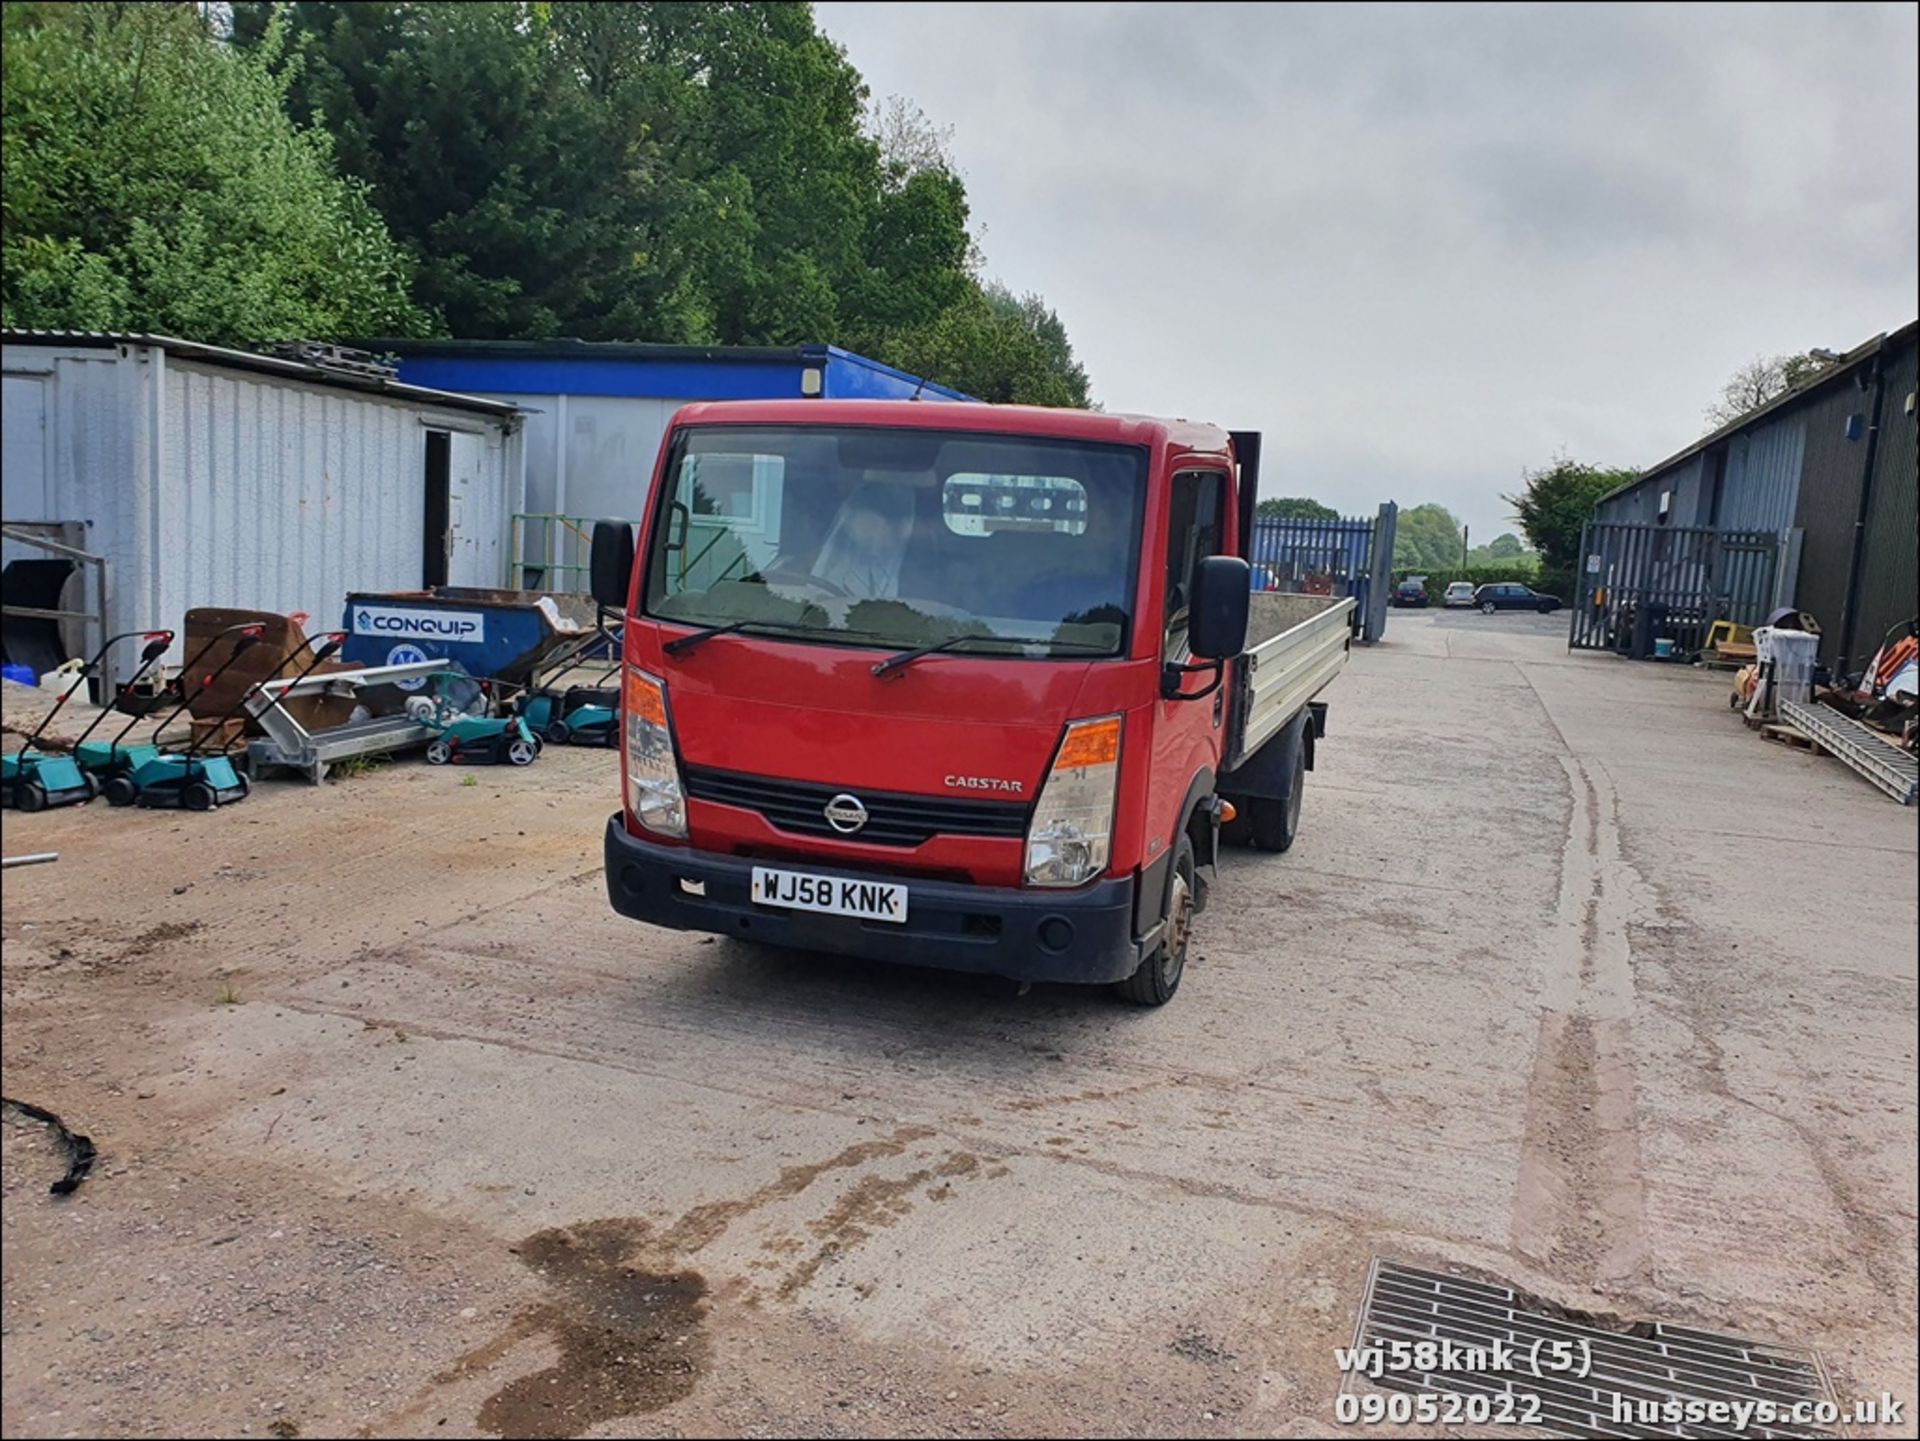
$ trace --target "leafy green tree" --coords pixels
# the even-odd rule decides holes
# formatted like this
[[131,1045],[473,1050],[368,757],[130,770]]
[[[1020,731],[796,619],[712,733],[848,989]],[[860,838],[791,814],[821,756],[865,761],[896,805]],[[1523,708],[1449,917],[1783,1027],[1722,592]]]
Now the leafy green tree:
[[1075,363],[1062,326],[1037,295],[1016,300],[1004,290],[975,289],[939,313],[932,322],[877,348],[878,358],[991,403],[1017,403],[1082,408],[1088,404],[1086,373]]
[[1340,518],[1338,512],[1333,508],[1310,498],[1300,497],[1277,497],[1257,501],[1256,514],[1262,517],[1319,520],[1332,520]]
[[1087,385],[1058,317],[1035,296],[1017,297],[980,282],[964,186],[948,156],[948,136],[902,99],[870,110],[863,80],[802,4],[336,3],[313,1],[235,4],[234,38],[245,49],[262,44],[276,16],[293,30],[298,48],[283,66],[290,109],[329,128],[344,166],[365,179],[390,226],[421,255],[419,292],[461,337],[632,339],[690,343],[768,344],[829,340],[988,398],[1085,405]]
[[1540,554],[1543,577],[1553,577],[1564,586],[1577,567],[1581,533],[1597,501],[1607,493],[1637,478],[1638,470],[1592,467],[1575,461],[1563,454],[1544,470],[1525,473],[1526,486],[1521,494],[1502,497],[1512,506],[1527,539]]
[[1435,569],[1458,566],[1462,558],[1462,534],[1459,522],[1446,508],[1436,503],[1428,503],[1400,512],[1397,519],[1393,562],[1396,569]]
[[210,34],[191,7],[88,2],[76,4],[7,3],[4,7],[4,74],[0,84],[0,308],[10,326],[148,330],[222,342],[364,333],[423,334],[433,318],[408,297],[412,266],[358,185],[336,174],[328,134],[297,125],[282,109],[286,80],[273,69],[284,40],[279,26],[267,25],[252,53],[239,56]]

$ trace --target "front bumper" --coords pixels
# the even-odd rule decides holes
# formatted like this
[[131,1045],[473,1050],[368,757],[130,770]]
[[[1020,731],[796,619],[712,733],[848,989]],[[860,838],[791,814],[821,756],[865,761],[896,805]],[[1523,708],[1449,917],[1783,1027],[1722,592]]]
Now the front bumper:
[[[1142,950],[1133,933],[1134,881],[1131,876],[1098,881],[1082,889],[1054,892],[936,882],[912,875],[845,871],[807,860],[759,862],[629,836],[618,813],[609,819],[603,844],[609,903],[622,915],[664,927],[711,932],[774,945],[1023,980],[1099,984],[1123,979],[1137,968]],[[814,874],[894,882],[909,887],[909,920],[899,925],[757,905],[749,897],[754,864],[773,864]],[[683,881],[703,892],[690,894]]]

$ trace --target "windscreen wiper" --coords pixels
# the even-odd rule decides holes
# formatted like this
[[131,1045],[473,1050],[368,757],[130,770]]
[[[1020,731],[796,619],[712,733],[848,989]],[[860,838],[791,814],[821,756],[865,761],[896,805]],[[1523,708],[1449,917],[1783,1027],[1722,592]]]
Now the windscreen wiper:
[[742,619],[696,631],[663,644],[662,649],[666,654],[678,656],[691,651],[709,639],[754,628],[780,628],[781,623],[755,619]]
[[685,654],[711,638],[739,632],[763,632],[774,635],[819,637],[824,638],[855,637],[862,639],[878,639],[869,632],[807,626],[799,623],[750,618],[731,622],[696,631],[663,644],[662,649],[665,653],[676,656]]
[[1025,646],[1043,645],[1051,649],[1070,649],[1108,653],[1111,648],[1101,644],[1063,640],[1034,640],[988,633],[973,633],[949,637],[943,641],[900,652],[873,666],[872,673],[877,677],[884,677],[924,657],[947,651],[963,644],[978,642],[1000,642]]

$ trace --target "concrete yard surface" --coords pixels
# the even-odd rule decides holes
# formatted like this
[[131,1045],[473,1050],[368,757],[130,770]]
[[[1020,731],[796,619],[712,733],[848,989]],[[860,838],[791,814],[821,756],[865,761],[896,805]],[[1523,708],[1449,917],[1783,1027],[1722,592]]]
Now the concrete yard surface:
[[1762,742],[1727,709],[1724,676],[1567,652],[1563,617],[1402,611],[1338,681],[1294,850],[1229,854],[1179,997],[1158,1012],[1059,987],[1033,991],[646,929],[609,912],[598,869],[601,826],[618,799],[611,752],[552,748],[531,771],[435,769],[410,760],[320,787],[263,783],[245,804],[204,815],[85,808],[5,819],[6,852],[59,850],[59,863],[6,873],[4,1089],[93,1136],[102,1160],[71,1198],[46,1194],[61,1164],[39,1126],[5,1124],[5,1434],[740,1435],[1326,1434],[1370,1257],[1462,1270],[1620,1324],[1653,1318],[1820,1349],[1841,1396],[1916,1393],[1916,837],[1914,817],[1833,761]]

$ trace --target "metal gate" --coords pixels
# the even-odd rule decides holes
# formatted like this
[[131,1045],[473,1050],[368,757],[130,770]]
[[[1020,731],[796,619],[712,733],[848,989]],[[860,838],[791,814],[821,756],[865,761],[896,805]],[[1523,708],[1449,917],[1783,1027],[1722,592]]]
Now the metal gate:
[[1789,533],[1627,523],[1589,522],[1582,532],[1581,568],[1571,609],[1569,648],[1630,651],[1668,638],[1680,654],[1702,650],[1714,621],[1726,620],[1748,625],[1760,624],[1776,605],[1783,577],[1779,560]]
[[1287,592],[1324,594],[1355,598],[1354,625],[1363,640],[1375,641],[1383,634],[1398,507],[1391,502],[1381,505],[1377,519],[1347,518],[1324,520],[1256,516],[1249,551],[1250,562],[1267,573],[1261,578],[1265,587]]

